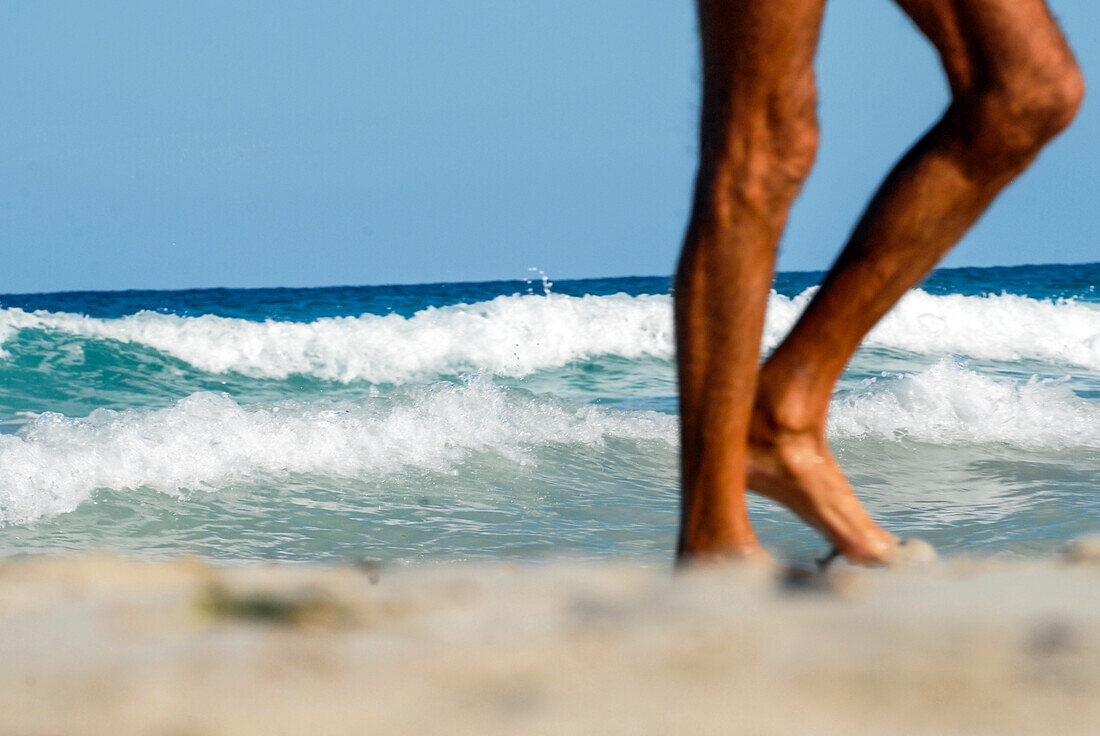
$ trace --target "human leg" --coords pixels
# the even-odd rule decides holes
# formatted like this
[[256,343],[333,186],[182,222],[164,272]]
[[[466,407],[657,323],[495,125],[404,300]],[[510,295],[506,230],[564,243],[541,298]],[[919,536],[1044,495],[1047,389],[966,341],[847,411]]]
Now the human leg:
[[961,237],[1009,181],[1026,168],[1045,143],[1069,123],[1078,108],[1084,87],[1074,59],[1043,0],[896,0],[939,50],[950,84],[953,100],[941,120],[909,151],[883,183],[806,312],[761,369],[750,442],[752,457],[749,486],[784,503],[822,530],[847,556],[864,561],[889,560],[892,539],[866,516],[828,450],[824,435],[827,407],[835,383],[865,334]]
[[704,557],[750,557],[764,554],[752,530],[745,507],[746,445],[757,377],[763,318],[774,267],[775,250],[791,204],[812,165],[817,139],[812,63],[825,0],[698,0],[703,63],[703,97],[700,131],[700,157],[692,212],[675,281],[675,304],[682,429],[682,512],[678,555],[681,559]]

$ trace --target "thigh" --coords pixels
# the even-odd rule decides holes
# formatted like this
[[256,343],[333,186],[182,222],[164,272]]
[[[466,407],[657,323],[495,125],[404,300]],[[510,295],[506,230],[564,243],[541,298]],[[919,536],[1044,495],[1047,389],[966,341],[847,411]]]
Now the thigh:
[[[811,160],[816,135],[798,136],[802,129],[816,130],[816,90],[813,63],[826,0],[697,0],[703,67],[703,98],[701,122],[701,150],[715,152],[731,133],[749,141],[770,135],[777,136],[786,148],[806,149],[805,154],[794,158]],[[806,138],[804,145],[788,139],[792,138]]]
[[956,96],[975,89],[1003,86],[1010,77],[1024,68],[1031,74],[1048,71],[1053,78],[1073,62],[1073,56],[1047,5],[1045,0],[894,0],[936,47],[940,54],[953,92]]
[[767,86],[786,78],[812,72],[812,65],[826,0],[698,0],[699,25],[703,51],[704,79],[717,85],[733,84],[744,89]]

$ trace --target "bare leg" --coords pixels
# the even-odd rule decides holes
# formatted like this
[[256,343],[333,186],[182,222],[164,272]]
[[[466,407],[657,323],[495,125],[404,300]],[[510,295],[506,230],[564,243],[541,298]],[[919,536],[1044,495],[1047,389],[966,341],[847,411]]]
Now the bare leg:
[[764,556],[748,520],[745,504],[746,446],[757,376],[764,311],[773,272],[775,250],[791,204],[811,166],[817,141],[812,63],[825,0],[700,0],[698,4],[703,56],[703,88],[700,159],[691,218],[675,282],[676,318],[682,425],[683,508],[678,553],[680,558]]
[[750,443],[753,458],[749,484],[754,489],[780,500],[823,531],[848,557],[865,562],[889,560],[892,539],[866,516],[827,447],[824,431],[828,403],[836,381],[864,336],[909,288],[917,284],[978,218],[1002,188],[1032,161],[1042,146],[1071,121],[1083,95],[1083,83],[1071,53],[1042,0],[896,0],[940,51],[954,99],[940,122],[902,159],[873,199],[835,265],[799,322],[761,370]]

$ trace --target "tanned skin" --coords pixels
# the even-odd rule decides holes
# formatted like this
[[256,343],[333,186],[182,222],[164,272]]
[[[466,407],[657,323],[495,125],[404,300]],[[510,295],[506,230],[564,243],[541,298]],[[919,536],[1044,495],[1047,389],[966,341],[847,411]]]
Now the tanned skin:
[[813,164],[818,137],[813,59],[826,0],[698,0],[703,67],[700,157],[691,216],[674,285],[682,425],[682,511],[678,556],[680,560],[766,558],[747,516],[745,493],[749,489],[780,502],[822,533],[844,556],[859,564],[887,564],[894,558],[898,541],[868,516],[830,451],[824,432],[833,387],[864,336],[955,244],[1005,186],[1031,163],[1042,147],[1073,120],[1085,90],[1081,73],[1044,0],[895,0],[939,51],[953,97],[941,119],[899,162],[876,193],[830,272],[797,324],[761,367],[759,350],[776,249],[790,208]]

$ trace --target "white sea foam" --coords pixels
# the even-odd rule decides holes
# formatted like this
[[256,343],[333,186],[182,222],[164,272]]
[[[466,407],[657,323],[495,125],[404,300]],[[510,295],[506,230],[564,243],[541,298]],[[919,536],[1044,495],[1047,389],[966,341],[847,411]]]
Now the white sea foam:
[[504,296],[485,302],[441,308],[427,308],[408,318],[398,315],[321,318],[308,323],[271,321],[257,322],[215,316],[187,317],[145,312],[117,319],[98,319],[72,314],[0,309],[0,339],[22,329],[42,329],[146,345],[211,373],[234,371],[254,377],[283,378],[296,373],[337,381],[400,382],[420,378],[483,370],[505,376],[519,376],[600,355],[614,355],[630,358],[671,355],[672,341],[668,296],[621,296]]
[[[97,489],[151,488],[166,493],[219,489],[235,483],[278,478],[294,472],[328,477],[377,478],[411,469],[445,472],[457,468],[474,453],[487,452],[517,464],[532,462],[538,448],[554,443],[597,447],[610,438],[656,442],[670,465],[674,464],[678,422],[672,415],[573,404],[516,390],[501,389],[482,377],[466,385],[436,384],[381,392],[374,398],[358,402],[282,402],[274,405],[242,406],[224,394],[198,393],[162,410],[96,411],[83,420],[46,412],[23,426],[16,435],[0,435],[0,522],[20,523],[73,510]],[[1074,394],[1064,383],[1034,379],[1023,383],[984,375],[946,361],[916,374],[874,380],[834,399],[829,428],[831,438],[847,443],[871,437],[889,441],[908,440],[945,446],[997,444],[1038,451],[1100,448],[1100,406]],[[631,473],[631,458],[615,455],[625,474]]]
[[[1071,300],[1039,300],[1012,294],[976,296],[957,295],[934,295],[918,289],[909,292],[866,337],[863,346],[894,349],[922,355],[960,355],[989,360],[1012,362],[1028,360],[1100,371],[1100,308],[1093,304]],[[808,304],[818,287],[812,287],[790,299],[774,294],[770,300],[764,342],[767,349],[776,346]]]
[[[252,321],[214,316],[184,317],[146,311],[116,319],[98,319],[75,314],[0,308],[0,345],[21,330],[32,329],[146,345],[209,373],[237,372],[251,377],[282,378],[297,374],[344,382],[396,383],[479,370],[513,378],[603,356],[672,359],[671,299],[666,295],[566,296],[506,295],[486,302],[425,309],[408,318],[399,315],[322,318],[309,322]],[[933,295],[915,289],[869,335],[864,345],[902,350],[925,355],[962,355],[1000,361],[1030,360],[1100,371],[1100,308],[1084,302],[1039,300],[1013,295]],[[810,289],[793,298],[772,294],[764,337],[765,350],[775,346],[805,307],[814,292]]]
[[947,295],[932,295],[919,289],[909,293],[903,300],[869,335],[864,344],[898,349],[928,355],[953,353],[978,358],[1009,362],[1029,360],[1100,370],[1100,308],[1093,304],[1071,300],[1038,300],[1011,294],[981,296]]
[[0,435],[0,522],[20,523],[73,510],[97,489],[151,488],[166,493],[217,489],[237,482],[278,477],[296,473],[341,477],[367,477],[400,472],[407,467],[445,472],[474,452],[493,452],[521,465],[531,461],[530,448],[557,442],[598,446],[609,438],[674,442],[676,418],[653,412],[625,412],[588,405],[572,405],[518,391],[506,391],[481,378],[463,386],[444,384],[418,387],[359,403],[305,403],[289,401],[267,406],[242,406],[226,395],[206,392],[194,394],[170,407],[157,410],[97,411],[82,420],[51,413],[41,414],[16,435]]
[[830,435],[843,438],[873,437],[896,440],[905,439],[940,445],[981,444],[1000,443],[1023,449],[1056,451],[1071,448],[1100,448],[1100,406],[1078,396],[1061,380],[1042,380],[1034,377],[1023,383],[981,374],[950,362],[944,361],[921,372],[891,379],[871,379],[860,388],[834,399],[829,420]]

